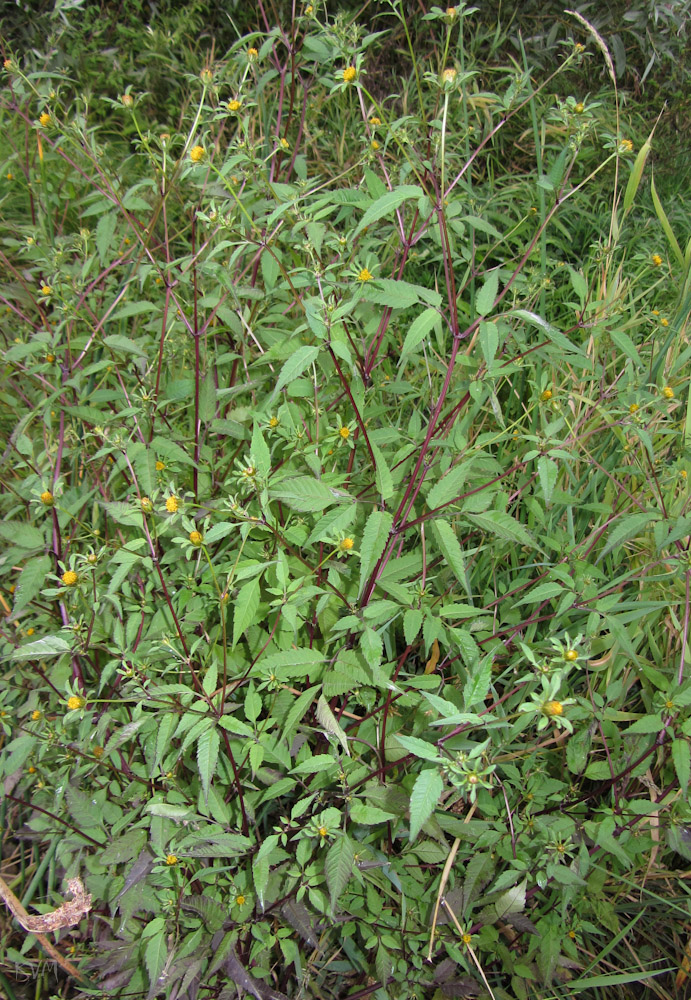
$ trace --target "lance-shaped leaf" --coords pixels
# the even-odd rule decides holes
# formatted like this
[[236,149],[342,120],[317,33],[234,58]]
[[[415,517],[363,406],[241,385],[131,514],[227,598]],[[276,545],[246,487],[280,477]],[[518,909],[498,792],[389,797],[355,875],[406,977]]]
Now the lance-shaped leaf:
[[437,769],[426,769],[419,774],[415,782],[410,799],[410,841],[414,841],[422,827],[432,814],[438,802],[444,787],[441,775]]

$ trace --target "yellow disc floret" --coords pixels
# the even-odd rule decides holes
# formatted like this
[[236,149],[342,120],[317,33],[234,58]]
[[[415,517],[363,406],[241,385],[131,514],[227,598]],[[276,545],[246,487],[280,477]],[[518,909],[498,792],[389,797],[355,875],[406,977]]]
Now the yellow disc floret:
[[85,699],[77,695],[73,695],[68,698],[67,702],[67,706],[70,711],[80,710],[85,704]]
[[549,716],[562,716],[564,709],[563,704],[560,702],[555,700],[553,701],[549,701],[544,704],[542,709],[545,714]]
[[199,546],[202,544],[203,538],[202,534],[198,530],[194,530],[189,533],[189,541],[195,546]]
[[355,66],[350,65],[343,70],[343,79],[346,83],[350,83],[354,81],[356,77],[357,73]]
[[174,513],[178,511],[179,507],[179,499],[176,495],[172,495],[167,498],[165,503],[166,509],[169,513]]
[[41,493],[40,498],[41,502],[47,507],[53,506],[54,502],[54,497],[51,491],[46,490]]
[[72,570],[68,570],[62,574],[61,580],[65,586],[74,586],[78,581],[78,576],[76,572]]

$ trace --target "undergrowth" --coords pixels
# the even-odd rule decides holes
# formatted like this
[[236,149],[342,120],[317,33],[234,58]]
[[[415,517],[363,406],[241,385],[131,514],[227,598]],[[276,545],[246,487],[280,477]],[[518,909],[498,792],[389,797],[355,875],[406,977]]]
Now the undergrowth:
[[[620,110],[615,68],[604,40],[580,14],[570,17],[551,76],[523,44],[479,86],[472,7],[432,8],[417,23],[437,61],[405,52],[413,71],[396,94],[368,88],[385,35],[315,3],[194,66],[197,3],[177,36],[139,39],[151,62],[117,92],[88,87],[60,46],[75,25],[58,18],[48,51],[7,52],[0,109],[5,136],[2,166],[3,443],[0,580],[3,609],[2,752],[3,983],[9,997],[52,995],[297,998],[596,997],[670,996],[683,985],[689,842],[689,491],[688,321],[691,292],[688,216],[654,187],[655,116],[638,136]],[[410,41],[412,28],[398,3],[380,5],[397,34]],[[604,66],[608,83],[597,93],[564,90]],[[157,53],[175,69],[168,98],[154,72]]]

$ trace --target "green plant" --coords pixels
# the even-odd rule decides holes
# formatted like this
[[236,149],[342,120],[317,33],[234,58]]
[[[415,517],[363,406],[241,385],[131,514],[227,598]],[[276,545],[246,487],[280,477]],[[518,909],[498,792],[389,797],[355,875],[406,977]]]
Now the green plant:
[[[2,687],[4,825],[18,836],[2,876],[24,903],[54,909],[63,877],[83,877],[93,910],[74,933],[80,973],[116,995],[226,995],[225,982],[256,998],[475,995],[565,997],[578,990],[624,991],[631,978],[626,936],[659,901],[645,879],[684,853],[691,691],[685,672],[689,612],[687,335],[691,252],[653,185],[653,217],[637,207],[655,137],[635,150],[614,104],[552,92],[603,41],[578,17],[555,74],[535,84],[526,48],[481,91],[469,61],[472,7],[432,8],[421,26],[432,35],[439,62],[421,65],[400,4],[386,6],[415,68],[404,94],[378,100],[368,89],[367,63],[384,39],[316,2],[283,27],[239,39],[222,58],[192,64],[197,46],[170,47],[174,100],[124,85],[121,93],[88,98],[57,60],[10,59],[0,109],[11,140],[4,165],[2,301],[13,326],[3,353],[3,593],[7,614]],[[635,977],[648,983],[677,953],[640,934]],[[13,936],[5,955],[21,969],[36,967],[31,938]],[[506,156],[519,137],[533,162],[518,175]],[[136,43],[153,58],[158,44],[139,34]]]

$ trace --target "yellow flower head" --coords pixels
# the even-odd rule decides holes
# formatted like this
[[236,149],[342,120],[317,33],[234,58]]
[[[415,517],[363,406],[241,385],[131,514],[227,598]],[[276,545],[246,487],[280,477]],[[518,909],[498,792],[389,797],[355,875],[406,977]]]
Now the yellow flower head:
[[48,363],[53,363],[55,360],[55,355],[51,353],[50,353],[45,356],[45,361]]
[[29,636],[33,635],[35,633],[35,629],[33,627],[29,627],[26,631],[26,635]]
[[92,750],[93,756],[99,759],[103,756],[104,751],[103,747],[99,745],[95,745]]
[[665,399],[673,399],[675,395],[673,389],[669,386],[665,386],[662,390],[662,394]]
[[545,389],[540,396],[540,401],[546,402],[552,399],[553,393],[551,389]]
[[657,267],[661,266],[663,262],[663,258],[659,254],[655,253],[651,256],[651,260],[654,266]]
[[192,162],[197,163],[201,162],[205,155],[205,149],[200,145],[195,145],[190,151],[190,158]]
[[348,427],[344,425],[339,430],[339,435],[343,440],[347,440],[350,435],[350,431]]
[[62,574],[61,580],[65,586],[74,586],[78,581],[78,577],[77,573],[72,570],[69,570]]
[[51,295],[53,290],[50,285],[44,284],[41,288],[41,295],[46,296],[46,297]]
[[369,123],[373,126],[380,126],[381,122],[380,118],[376,116],[372,116],[369,120]]
[[446,15],[450,20],[454,20],[457,15],[456,7],[452,6],[446,8]]
[[371,143],[371,148],[373,151],[377,151],[380,147],[379,141],[375,140],[374,139]]
[[352,550],[354,545],[354,540],[350,537],[344,537],[339,543],[339,548],[342,552],[346,552]]
[[355,80],[357,73],[355,66],[350,65],[344,69],[342,74],[344,82],[349,83],[353,82]]
[[290,148],[289,143],[289,141],[284,137],[283,136],[280,140],[280,146],[285,150],[289,149]]
[[67,702],[67,706],[70,711],[80,710],[86,704],[85,699],[77,695],[73,695],[68,698]]
[[41,126],[45,128],[50,125],[51,121],[51,115],[47,112],[43,112],[39,117],[39,122]]
[[179,499],[176,495],[172,495],[167,498],[165,503],[166,509],[170,513],[176,513],[179,508]]
[[563,714],[564,708],[562,703],[558,701],[549,701],[543,705],[542,709],[545,714],[549,716],[560,716]]
[[632,414],[636,413],[639,409],[639,408],[638,404],[634,403],[632,403],[629,408],[629,412]]
[[633,151],[633,142],[628,139],[621,140],[619,148],[621,153],[629,153]]
[[321,838],[325,838],[328,834],[328,829],[324,826],[320,826],[318,829],[318,833]]
[[579,114],[583,114],[584,110],[584,104],[580,102],[576,104],[574,109],[575,113]]
[[667,327],[669,325],[669,321],[665,318],[663,317],[660,321],[660,322],[663,327]]
[[585,50],[585,45],[584,45],[580,43],[576,43],[574,48],[576,53],[579,54],[583,53]]
[[272,429],[277,427],[279,424],[279,420],[276,416],[272,416],[269,420],[268,425]]
[[447,84],[451,84],[455,81],[457,74],[456,68],[447,68],[442,72],[442,77],[443,83]]
[[50,491],[46,490],[41,493],[40,498],[41,502],[47,507],[51,507],[54,503],[54,499],[53,495]]
[[578,658],[578,654],[577,650],[573,649],[567,649],[564,653],[564,659],[568,662],[575,662]]
[[141,510],[146,514],[153,512],[153,504],[151,499],[147,496],[142,497],[140,502]]
[[236,898],[235,903],[236,901],[236,905],[241,906],[245,905],[245,897],[243,894],[239,894]]
[[40,710],[34,710],[31,714],[31,720],[34,721],[38,721],[42,718],[42,714]]
[[166,865],[171,866],[175,866],[178,862],[178,857],[174,854],[167,854],[165,861]]
[[166,466],[164,462],[160,460],[158,460],[155,464],[155,470],[159,472],[164,471]]
[[8,72],[12,69],[12,63],[10,59],[5,59],[3,65],[5,70]]
[[247,54],[248,59],[251,60],[258,58],[258,50],[254,47],[249,47]]
[[229,111],[236,112],[240,110],[241,106],[241,102],[236,99],[232,99],[234,100],[229,101],[227,106]]
[[36,773],[36,767],[32,765],[30,765],[27,770],[29,774],[33,774]]
[[213,81],[213,74],[211,70],[205,67],[200,74],[200,78],[205,85],[210,85]]
[[373,280],[373,276],[371,272],[366,267],[361,269],[358,275],[357,280],[361,282],[365,282]]
[[202,534],[198,530],[194,530],[189,533],[189,541],[195,546],[199,546],[202,544],[203,538]]
[[134,100],[131,94],[123,94],[121,97],[121,102],[124,106],[130,108],[134,106]]

